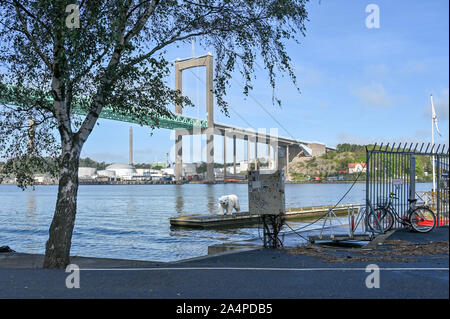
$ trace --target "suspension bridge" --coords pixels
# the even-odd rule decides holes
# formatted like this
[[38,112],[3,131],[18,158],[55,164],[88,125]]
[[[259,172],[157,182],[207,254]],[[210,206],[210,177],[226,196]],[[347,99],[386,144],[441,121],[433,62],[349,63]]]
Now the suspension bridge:
[[[201,134],[206,134],[206,162],[207,166],[206,175],[207,182],[215,183],[214,166],[214,136],[223,136],[223,149],[224,163],[226,163],[226,137],[233,139],[233,170],[236,175],[236,139],[246,140],[247,146],[247,163],[250,164],[250,155],[251,143],[254,148],[254,168],[258,168],[257,156],[258,152],[258,144],[267,144],[266,149],[269,169],[285,169],[285,175],[289,176],[289,163],[297,156],[317,156],[326,152],[326,147],[323,143],[301,141],[292,137],[283,137],[272,131],[268,134],[263,130],[247,129],[220,123],[214,122],[213,91],[213,56],[209,54],[202,56],[175,60],[175,89],[182,91],[182,71],[197,67],[206,67],[206,105],[207,119],[203,119],[182,115],[182,105],[175,105],[175,112],[174,116],[156,115],[157,123],[155,123],[149,118],[145,123],[150,126],[155,125],[160,128],[175,130],[175,174],[177,182],[182,180],[182,136]],[[137,124],[143,123],[129,114],[118,112],[109,106],[105,106],[100,114],[100,118]],[[19,104],[15,97],[13,87],[7,87],[6,93],[1,96],[0,103]],[[80,103],[74,103],[72,110],[75,115],[88,115],[87,111],[81,107]],[[224,181],[227,173],[224,168]],[[53,97],[48,96],[50,103]],[[271,155],[273,151],[273,161]]]

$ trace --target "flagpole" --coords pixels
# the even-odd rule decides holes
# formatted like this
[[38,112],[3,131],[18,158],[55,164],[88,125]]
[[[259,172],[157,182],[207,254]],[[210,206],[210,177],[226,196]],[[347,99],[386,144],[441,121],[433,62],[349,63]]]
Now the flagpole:
[[[433,98],[432,94],[430,94],[431,104],[432,112],[431,110],[432,117],[431,115],[431,120],[432,138],[432,147],[431,149],[433,153],[434,147],[434,120],[433,115],[434,111]],[[433,187],[432,191],[434,192],[436,189],[436,184],[435,159],[433,154],[432,156],[432,167],[433,173],[432,171],[433,177]]]

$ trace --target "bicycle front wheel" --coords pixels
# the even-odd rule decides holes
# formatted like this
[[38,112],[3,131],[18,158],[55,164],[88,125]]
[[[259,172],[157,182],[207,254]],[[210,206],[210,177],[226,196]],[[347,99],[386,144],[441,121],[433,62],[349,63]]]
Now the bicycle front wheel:
[[366,222],[369,230],[372,231],[384,232],[389,230],[393,227],[394,219],[392,215],[388,210],[381,208],[376,208],[374,211],[370,212],[367,218]]
[[435,226],[436,222],[436,218],[434,213],[431,209],[421,206],[423,207],[418,207],[413,210],[410,214],[409,218],[410,220],[411,226],[415,231],[425,233],[431,231]]

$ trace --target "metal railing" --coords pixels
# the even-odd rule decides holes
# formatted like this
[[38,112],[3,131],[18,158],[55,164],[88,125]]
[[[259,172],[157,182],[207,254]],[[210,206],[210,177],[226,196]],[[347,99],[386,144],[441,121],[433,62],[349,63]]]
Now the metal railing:
[[[361,230],[362,235],[363,234],[367,233],[366,218],[366,213],[365,204],[353,204],[347,207],[348,231],[348,240],[354,239],[356,234],[355,232],[360,226]],[[329,230],[331,239],[335,239],[335,233],[334,228],[344,226],[340,221],[335,213],[333,208],[330,208],[324,218],[320,233],[319,238],[322,238],[325,229]],[[333,224],[333,220],[339,221],[339,223]]]
[[[387,145],[373,146],[370,150],[366,147],[366,211],[369,211],[369,205],[379,206],[384,201],[389,199],[391,193],[396,193],[395,199],[391,199],[394,208],[401,218],[407,216],[409,205],[408,200],[415,199],[421,200],[435,212],[437,219],[437,226],[448,225],[448,214],[449,210],[448,203],[448,181],[449,159],[449,149],[444,145],[434,145],[422,143],[420,148],[418,142],[416,145],[400,144],[396,147],[395,143],[391,146]],[[429,192],[417,193],[415,189],[417,176],[418,172],[416,164],[420,161],[423,166],[428,160],[428,158],[434,162],[436,169],[436,176],[437,178],[436,189]],[[397,228],[402,226],[397,220],[392,227]]]

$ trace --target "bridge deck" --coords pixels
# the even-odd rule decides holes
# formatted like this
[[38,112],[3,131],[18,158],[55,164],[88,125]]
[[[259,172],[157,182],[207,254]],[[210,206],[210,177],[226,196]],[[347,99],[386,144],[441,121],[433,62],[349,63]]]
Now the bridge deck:
[[[203,129],[208,128],[208,122],[207,120],[195,118],[179,114],[175,114],[171,116],[160,115],[156,116],[159,128],[174,129],[178,128],[183,129],[192,129],[196,127]],[[21,96],[25,95],[31,102],[35,96],[35,98],[42,95],[42,93],[35,89],[22,88],[18,88],[11,85],[0,87],[0,103],[19,105],[17,96]],[[111,106],[105,106],[100,114],[100,118],[132,123],[141,124],[138,120],[130,114],[122,114],[113,109]],[[87,115],[89,112],[82,108],[80,104],[86,104],[87,99],[81,98],[75,98],[74,101],[72,110],[74,114],[81,115]],[[53,99],[49,93],[44,92],[45,96],[45,100],[49,103],[52,103]],[[146,124],[150,126],[157,124],[149,117]]]

